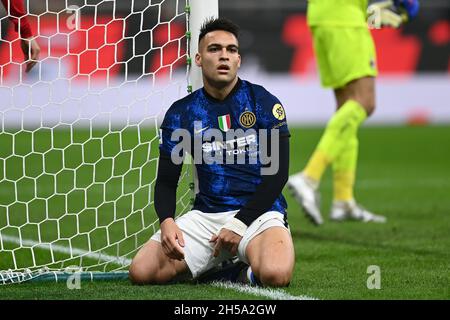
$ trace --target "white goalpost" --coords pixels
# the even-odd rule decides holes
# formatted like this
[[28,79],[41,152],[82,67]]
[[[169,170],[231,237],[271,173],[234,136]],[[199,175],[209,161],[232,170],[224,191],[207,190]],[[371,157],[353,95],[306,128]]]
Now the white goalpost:
[[[207,19],[213,17],[218,17],[218,0],[208,1],[210,0],[190,0],[190,13],[189,20],[191,36],[190,49],[192,60],[196,52],[198,52],[198,36],[199,38],[201,24]],[[193,91],[203,86],[201,72],[200,68],[193,63],[190,70],[190,79]]]
[[[158,129],[166,111],[173,102],[202,85],[200,71],[193,62],[201,24],[208,18],[218,16],[218,0],[159,0],[125,1],[98,0],[94,1],[46,0],[39,4],[25,0],[26,15],[41,50],[39,63],[26,75],[20,37],[9,22],[12,16],[7,7],[0,15],[0,285],[29,281],[61,281],[78,271],[82,279],[126,279],[128,266],[137,251],[159,227],[153,204],[153,189],[156,178],[159,140]],[[190,210],[192,197],[192,168],[186,167],[182,173],[177,194],[177,215]]]

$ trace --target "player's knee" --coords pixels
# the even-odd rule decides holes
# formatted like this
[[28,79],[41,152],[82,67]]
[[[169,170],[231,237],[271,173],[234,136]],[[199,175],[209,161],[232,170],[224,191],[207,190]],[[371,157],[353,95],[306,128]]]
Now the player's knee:
[[359,97],[356,99],[365,110],[368,116],[372,115],[375,110],[376,107],[375,98],[374,94],[371,92],[365,92],[365,94],[361,94],[357,96]]
[[149,271],[149,270],[133,260],[132,264],[130,265],[129,272],[129,277],[130,281],[134,284],[141,285],[151,283],[153,279],[152,280],[152,275]]
[[374,112],[376,107],[375,104],[375,100],[373,99],[367,98],[364,103],[364,107],[368,116],[371,116]]
[[145,264],[139,261],[133,260],[130,266],[129,271],[129,277],[130,281],[134,284],[140,285],[149,284],[160,284],[166,282],[171,279],[165,279],[163,272],[154,266]]
[[129,271],[129,278],[132,283],[140,285],[147,284],[164,284],[169,282],[175,278],[177,274],[176,270],[172,266],[167,264],[155,263],[153,264],[143,263],[140,261],[136,261],[134,259],[130,266]]
[[292,275],[292,271],[287,268],[272,266],[266,266],[261,268],[259,277],[261,282],[266,286],[275,287],[285,287],[290,283]]
[[357,101],[365,110],[369,117],[375,110],[375,94],[374,77],[364,77],[354,81],[344,90],[346,99],[352,99]]

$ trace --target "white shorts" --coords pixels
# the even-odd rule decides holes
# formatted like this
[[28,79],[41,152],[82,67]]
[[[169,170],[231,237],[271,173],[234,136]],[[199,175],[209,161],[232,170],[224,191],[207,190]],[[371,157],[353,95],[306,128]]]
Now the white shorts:
[[[192,274],[193,279],[224,261],[233,257],[228,251],[222,250],[218,257],[213,257],[214,243],[209,242],[213,234],[218,234],[222,226],[235,216],[238,211],[234,211],[214,213],[206,213],[196,210],[192,210],[181,216],[176,219],[176,223],[183,233],[185,245],[184,249],[185,260]],[[271,227],[282,227],[289,231],[287,227],[282,213],[275,211],[270,211],[263,214],[250,225],[239,244],[237,257],[242,261],[248,264],[246,253],[246,249],[250,241],[256,236],[265,230]],[[150,238],[161,243],[161,231],[159,230]]]

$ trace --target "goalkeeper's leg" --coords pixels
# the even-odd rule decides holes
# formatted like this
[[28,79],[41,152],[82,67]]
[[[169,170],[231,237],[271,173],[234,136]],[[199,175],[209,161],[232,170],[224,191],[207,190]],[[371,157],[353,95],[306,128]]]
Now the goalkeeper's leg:
[[[357,121],[354,128],[349,135],[345,137],[344,141],[341,141],[342,146],[336,154],[333,163],[334,202],[345,201],[349,201],[353,200],[353,191],[356,172],[358,153],[358,147],[359,143],[357,134],[359,126],[365,118],[361,117],[361,120]],[[356,109],[363,110],[368,117],[375,111],[375,77],[364,77],[352,81],[342,88],[335,90],[335,93],[338,109],[346,107],[350,104]]]
[[[295,198],[299,200],[305,212],[317,225],[323,222],[320,212],[318,189],[322,177],[328,165],[340,158],[342,153],[355,151],[355,148],[348,148],[349,144],[357,139],[357,132],[360,125],[375,109],[374,78],[377,73],[376,69],[375,48],[369,31],[364,28],[335,28],[318,27],[312,28],[315,48],[320,71],[322,86],[334,88],[337,104],[337,110],[328,123],[318,145],[309,160],[303,171],[290,177],[288,183],[289,188],[293,190]],[[346,175],[348,185],[353,186],[351,173]],[[343,161],[353,158],[345,155]],[[349,188],[345,187],[343,191],[349,194]],[[338,182],[339,187],[343,187],[343,183]]]
[[[358,147],[359,143],[357,135],[357,130],[355,130],[337,156],[333,162],[333,175],[334,197],[333,204],[330,215],[332,220],[342,220],[349,219],[378,222],[385,222],[385,218],[374,214],[357,205],[353,193],[356,172],[358,153]],[[355,101],[368,115],[372,114],[375,108],[375,81],[373,77],[364,77],[351,82],[343,88],[335,90],[336,99],[339,107],[343,107],[351,101]]]
[[322,220],[319,208],[316,192],[323,174],[328,165],[341,157],[341,162],[345,162],[341,167],[346,167],[346,172],[335,174],[335,179],[343,177],[335,185],[335,195],[341,196],[343,193],[347,197],[352,197],[353,187],[353,180],[356,168],[356,165],[348,164],[346,162],[351,162],[354,157],[342,153],[353,153],[357,151],[353,148],[348,148],[349,144],[354,143],[357,138],[357,132],[360,125],[375,108],[374,95],[374,77],[364,77],[351,82],[340,89],[335,90],[338,110],[329,121],[325,130],[316,149],[309,160],[304,170],[300,173],[289,178],[288,187],[294,191],[294,195],[298,195],[306,214],[311,218],[314,223],[321,224]]
[[305,175],[314,181],[319,182],[327,165],[332,162],[341,155],[348,143],[357,136],[357,131],[361,123],[366,119],[368,115],[372,114],[375,108],[374,81],[374,77],[364,77],[352,81],[343,87],[335,90],[335,94],[337,102],[337,111],[330,120],[313,155],[310,159],[304,171]]

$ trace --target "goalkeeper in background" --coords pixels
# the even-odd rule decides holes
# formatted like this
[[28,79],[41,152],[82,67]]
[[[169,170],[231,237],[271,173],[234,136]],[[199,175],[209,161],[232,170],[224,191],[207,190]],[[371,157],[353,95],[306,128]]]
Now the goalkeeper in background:
[[330,120],[316,148],[303,171],[289,177],[287,186],[302,206],[305,213],[317,226],[324,222],[320,211],[317,191],[323,174],[328,165],[332,164],[334,197],[330,215],[331,220],[340,221],[350,219],[368,222],[386,222],[385,217],[371,213],[357,204],[353,194],[358,153],[358,141],[357,132],[360,125],[375,111],[375,77],[377,73],[375,47],[367,23],[376,28],[385,27],[397,27],[417,15],[419,5],[417,0],[400,0],[376,2],[369,6],[367,0],[308,0],[307,19],[313,37],[315,54],[317,59],[322,85],[334,90],[338,110]]

